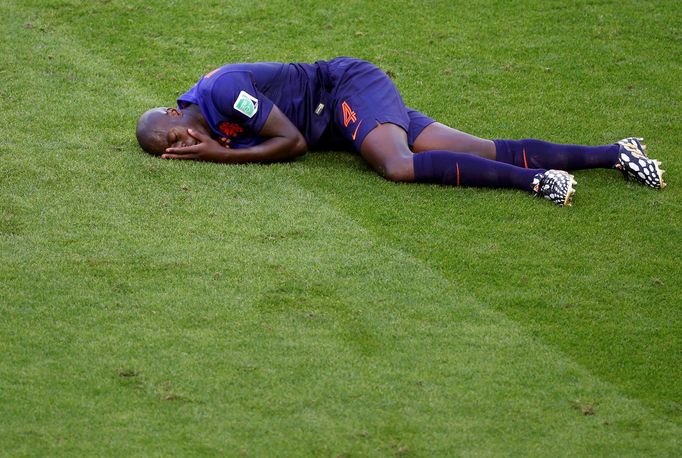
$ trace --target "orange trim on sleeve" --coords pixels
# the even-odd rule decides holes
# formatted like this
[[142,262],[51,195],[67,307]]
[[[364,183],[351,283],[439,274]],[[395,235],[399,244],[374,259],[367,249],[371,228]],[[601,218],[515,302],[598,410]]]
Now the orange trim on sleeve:
[[220,70],[220,67],[213,70],[205,75],[204,78],[208,79],[209,78],[219,70]]

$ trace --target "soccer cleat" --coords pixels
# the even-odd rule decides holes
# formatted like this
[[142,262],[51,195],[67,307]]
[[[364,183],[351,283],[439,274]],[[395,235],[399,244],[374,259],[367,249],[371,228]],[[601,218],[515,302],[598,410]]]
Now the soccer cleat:
[[577,183],[572,175],[564,171],[558,170],[548,170],[544,172],[536,174],[533,180],[532,185],[533,192],[536,196],[543,197],[550,200],[556,204],[562,206],[571,206],[573,201],[573,197],[575,193],[574,187]]
[[621,171],[627,179],[633,179],[647,186],[657,189],[663,189],[666,185],[663,179],[664,170],[660,169],[661,161],[650,159],[646,152],[646,145],[642,144],[643,138],[628,137],[618,142],[620,148],[618,161],[615,168]]

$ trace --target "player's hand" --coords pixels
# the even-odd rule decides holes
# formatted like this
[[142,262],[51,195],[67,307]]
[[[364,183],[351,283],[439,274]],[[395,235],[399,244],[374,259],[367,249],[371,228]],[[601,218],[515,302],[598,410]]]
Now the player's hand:
[[165,153],[160,156],[164,159],[170,159],[193,160],[219,162],[225,161],[229,149],[228,145],[229,139],[224,140],[222,144],[212,138],[208,135],[192,129],[188,129],[188,134],[200,143],[191,146],[179,147],[172,147],[166,148]]

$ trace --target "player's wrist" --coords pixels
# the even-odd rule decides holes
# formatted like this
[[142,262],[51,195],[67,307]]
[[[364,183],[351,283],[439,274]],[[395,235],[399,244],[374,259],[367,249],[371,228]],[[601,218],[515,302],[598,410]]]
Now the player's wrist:
[[210,160],[217,162],[223,162],[227,163],[231,162],[230,159],[230,150],[228,147],[220,145],[216,145],[216,147],[211,149],[210,154]]

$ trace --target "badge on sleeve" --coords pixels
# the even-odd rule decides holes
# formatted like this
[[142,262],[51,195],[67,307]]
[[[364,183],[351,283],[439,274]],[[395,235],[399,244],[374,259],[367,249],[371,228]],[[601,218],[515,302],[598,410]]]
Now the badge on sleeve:
[[258,109],[258,99],[257,99],[246,92],[245,91],[241,91],[238,97],[233,106],[233,108],[251,119],[255,115]]

